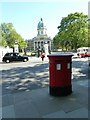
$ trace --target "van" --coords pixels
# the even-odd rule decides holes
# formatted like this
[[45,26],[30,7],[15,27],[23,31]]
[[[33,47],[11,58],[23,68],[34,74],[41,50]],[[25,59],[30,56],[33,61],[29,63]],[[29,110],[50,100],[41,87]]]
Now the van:
[[77,55],[80,57],[90,57],[90,47],[81,47],[77,49]]

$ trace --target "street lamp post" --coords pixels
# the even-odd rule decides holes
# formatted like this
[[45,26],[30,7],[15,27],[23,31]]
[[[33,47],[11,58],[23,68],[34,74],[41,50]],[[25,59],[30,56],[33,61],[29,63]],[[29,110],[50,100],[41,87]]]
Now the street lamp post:
[[16,40],[15,42],[14,48],[14,52],[18,53],[19,52],[18,48],[18,44]]

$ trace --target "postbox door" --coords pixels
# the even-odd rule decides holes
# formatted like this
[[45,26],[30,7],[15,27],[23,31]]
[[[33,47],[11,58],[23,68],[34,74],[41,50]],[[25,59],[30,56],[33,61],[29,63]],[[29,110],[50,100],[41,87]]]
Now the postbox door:
[[57,61],[55,62],[56,66],[56,70],[55,73],[56,79],[56,83],[55,81],[56,86],[66,86],[70,84],[71,84],[71,63],[66,61]]

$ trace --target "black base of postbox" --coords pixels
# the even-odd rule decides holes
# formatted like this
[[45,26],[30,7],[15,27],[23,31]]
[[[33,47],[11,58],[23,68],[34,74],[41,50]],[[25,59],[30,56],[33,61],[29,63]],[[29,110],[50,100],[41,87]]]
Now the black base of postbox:
[[66,96],[72,93],[72,85],[68,85],[70,86],[60,87],[55,87],[57,86],[53,87],[51,86],[49,87],[50,91],[49,90],[50,94],[50,95],[55,96]]

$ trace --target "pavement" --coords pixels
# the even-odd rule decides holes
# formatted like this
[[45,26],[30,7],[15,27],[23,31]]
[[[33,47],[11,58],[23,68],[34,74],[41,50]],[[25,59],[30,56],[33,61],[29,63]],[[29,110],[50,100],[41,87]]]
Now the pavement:
[[[0,106],[0,118],[36,118],[88,118],[89,116],[88,103],[88,92],[90,87],[89,80],[86,76],[83,81],[81,78],[80,81],[78,77],[76,81],[74,79],[72,82],[72,94],[68,95],[69,96],[57,97],[51,96],[49,93],[49,85],[45,87],[40,88],[28,91],[26,91],[10,94],[12,93],[6,94],[2,94],[2,96],[0,96],[1,101],[2,99],[2,103]],[[32,59],[32,61],[34,60],[35,64],[37,62],[41,64],[47,63],[48,62],[47,58],[44,62],[41,62],[37,57],[37,59]]]

